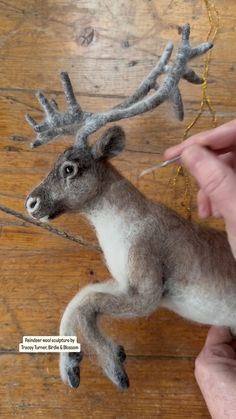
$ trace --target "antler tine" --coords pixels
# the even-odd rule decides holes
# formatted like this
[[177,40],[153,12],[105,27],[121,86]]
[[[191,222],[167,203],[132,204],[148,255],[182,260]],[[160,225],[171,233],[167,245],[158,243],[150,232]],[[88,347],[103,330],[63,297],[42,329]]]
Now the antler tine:
[[[102,113],[83,112],[76,100],[70,80],[67,73],[61,73],[61,78],[65,95],[68,105],[68,110],[60,113],[55,105],[47,100],[45,96],[40,93],[38,97],[46,115],[44,120],[41,124],[37,124],[33,117],[27,116],[27,120],[37,134],[36,140],[33,144],[34,147],[44,144],[61,135],[77,133],[76,138],[75,145],[80,147],[84,144],[87,137],[109,122],[112,122],[131,117],[141,114],[155,108],[168,99],[170,100],[172,104],[178,119],[182,120],[184,116],[183,105],[181,94],[178,85],[181,78],[195,84],[203,83],[203,79],[196,74],[193,70],[187,67],[188,61],[207,52],[214,45],[209,42],[200,44],[196,47],[192,48],[189,42],[190,32],[190,26],[187,24],[182,27],[181,43],[177,51],[175,60],[173,64],[169,64],[173,49],[173,44],[169,42],[163,52],[158,63],[136,90],[131,96],[110,110]],[[158,86],[157,79],[161,74],[166,74],[164,79]],[[152,88],[155,92],[147,97],[147,95]]]
[[184,108],[182,98],[180,91],[178,87],[175,88],[174,92],[170,98],[171,104],[172,102],[173,109],[178,120],[182,121],[184,117]]
[[138,101],[148,94],[151,89],[155,88],[156,83],[156,79],[165,71],[165,67],[167,64],[171,56],[174,46],[172,42],[168,42],[162,54],[158,63],[151,71],[148,75],[146,79],[144,79],[136,91],[130,96],[122,102],[114,107],[113,109],[120,108],[124,108],[129,106]]
[[69,76],[67,72],[61,72],[61,76],[60,74],[62,84],[66,99],[70,108],[77,111],[79,113],[83,112],[82,111],[82,110],[76,99],[71,82]]
[[35,120],[30,115],[26,114],[26,120],[32,127],[37,134],[36,140],[32,144],[32,148],[35,148],[50,141],[56,137],[68,134],[75,134],[82,122],[84,118],[92,115],[92,113],[87,112],[83,112],[75,97],[69,76],[65,71],[60,74],[63,88],[68,105],[68,111],[64,113],[63,112],[59,112],[57,103],[53,98],[50,102],[44,94],[40,91],[35,94],[45,113],[45,119],[41,124],[37,124]]
[[182,43],[185,45],[189,46],[190,29],[190,25],[188,23],[184,25],[183,25],[181,29],[182,39]]
[[51,103],[52,107],[56,110],[58,110],[58,105],[55,99],[53,99],[55,98],[51,99]]
[[37,126],[38,125],[34,118],[30,115],[28,114],[26,114],[25,117],[26,120],[30,126],[34,129],[36,125]]
[[39,90],[36,94],[36,96],[38,100],[45,112],[49,117],[53,117],[54,113],[55,113],[55,109],[51,104],[44,94],[40,91]]

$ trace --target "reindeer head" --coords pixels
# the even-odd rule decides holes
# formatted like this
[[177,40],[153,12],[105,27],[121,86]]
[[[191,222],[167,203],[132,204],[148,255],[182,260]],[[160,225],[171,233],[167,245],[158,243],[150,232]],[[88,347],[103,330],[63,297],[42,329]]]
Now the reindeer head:
[[83,147],[71,147],[66,150],[59,157],[50,173],[47,176],[28,196],[26,202],[26,207],[30,215],[42,221],[46,221],[52,219],[65,212],[72,211],[83,211],[101,192],[107,171],[106,161],[120,153],[123,149],[125,144],[125,136],[123,131],[118,125],[108,129],[100,139],[94,144],[90,146],[86,142]]
[[[182,40],[177,52],[175,61],[171,66],[169,62],[173,49],[173,43],[168,43],[158,63],[132,95],[111,110],[101,113],[84,112],[76,100],[68,74],[62,73],[61,78],[69,109],[65,112],[59,112],[57,104],[54,100],[50,101],[40,92],[36,95],[46,114],[44,121],[39,125],[31,116],[27,115],[27,120],[38,135],[32,147],[37,147],[50,141],[54,138],[66,134],[77,134],[74,147],[67,149],[58,159],[53,169],[48,175],[31,193],[27,198],[26,205],[29,214],[38,219],[51,219],[66,211],[81,211],[100,193],[103,180],[106,173],[106,160],[118,154],[124,147],[124,134],[121,128],[115,127],[111,128],[92,146],[88,146],[88,136],[108,123],[127,118],[143,113],[156,107],[168,99],[172,104],[178,119],[182,121],[184,114],[182,100],[178,85],[181,78],[195,84],[200,84],[204,81],[191,69],[187,67],[188,61],[203,54],[213,46],[210,42],[204,43],[192,49],[189,42],[190,28],[187,23],[182,29]],[[156,80],[162,74],[167,74],[159,86]],[[151,89],[155,90],[152,95],[147,96]]]

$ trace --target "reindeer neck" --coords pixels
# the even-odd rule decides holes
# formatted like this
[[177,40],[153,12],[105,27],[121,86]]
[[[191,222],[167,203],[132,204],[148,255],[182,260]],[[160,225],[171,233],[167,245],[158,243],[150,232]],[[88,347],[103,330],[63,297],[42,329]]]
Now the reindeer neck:
[[104,167],[104,172],[102,177],[101,188],[100,192],[95,199],[89,206],[85,212],[85,214],[90,221],[96,227],[97,223],[100,223],[101,217],[104,217],[104,221],[108,217],[114,217],[114,220],[121,217],[126,218],[131,215],[134,217],[140,216],[146,212],[147,208],[147,201],[143,194],[139,191],[108,162]]

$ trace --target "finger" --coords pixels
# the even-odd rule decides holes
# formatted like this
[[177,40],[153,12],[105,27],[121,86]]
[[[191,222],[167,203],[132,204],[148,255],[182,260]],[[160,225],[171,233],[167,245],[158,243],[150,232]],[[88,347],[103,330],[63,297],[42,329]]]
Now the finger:
[[[221,218],[221,214],[220,213],[214,204],[212,206],[208,197],[202,189],[201,188],[198,192],[197,197],[198,209],[199,217],[203,219],[207,218],[211,216],[215,217],[216,218]],[[219,157],[224,163],[233,168],[234,168],[235,164],[234,157],[233,153],[229,153],[219,156]]]
[[[198,192],[197,196],[198,210],[199,217],[203,219],[213,216],[215,218],[221,218],[222,216],[214,204],[212,205],[208,197],[202,189],[201,188]],[[220,156],[219,157],[224,163],[233,168],[234,168],[234,157],[232,153],[228,153]]]
[[231,343],[233,339],[231,334],[229,328],[225,327],[212,326],[209,330],[206,340],[205,345],[206,347],[214,345],[222,344],[227,343]]
[[199,133],[190,137],[186,140],[179,144],[169,148],[164,152],[164,156],[166,159],[170,159],[182,153],[184,149],[194,144],[198,143],[198,139],[202,137],[203,135],[206,136],[214,130],[209,130],[207,131],[202,132],[204,133]]
[[234,350],[236,353],[236,340],[233,340],[231,344],[231,346]]
[[213,216],[215,218],[221,218],[222,216],[215,205],[211,203],[209,199],[205,193],[202,189],[200,189],[197,195],[198,211],[199,217],[203,219]]
[[219,154],[219,158],[222,159],[220,160],[230,167],[234,169],[235,169],[235,158],[236,156],[233,154],[235,153],[229,152],[228,153],[220,155]]
[[235,227],[231,225],[231,224],[226,221],[226,226],[225,224],[228,240],[228,241],[230,245],[232,252],[233,255],[236,260],[236,231]]
[[184,150],[181,158],[183,162],[187,167],[192,175],[196,178],[200,186],[213,204],[235,232],[236,234],[236,222],[235,218],[236,198],[235,186],[236,184],[236,176],[232,169],[226,165],[217,157],[213,153],[198,145],[193,145]]
[[177,155],[182,153],[185,148],[191,145],[195,144],[199,144],[210,147],[214,150],[217,150],[228,147],[234,147],[235,149],[236,143],[236,119],[229,122],[211,130],[206,131],[195,135],[191,137],[182,143],[176,146],[169,148],[164,154],[165,158],[168,159],[175,157]]
[[202,189],[200,189],[197,195],[198,210],[199,216],[200,218],[204,219],[209,217],[212,215],[211,204],[209,199],[205,193]]

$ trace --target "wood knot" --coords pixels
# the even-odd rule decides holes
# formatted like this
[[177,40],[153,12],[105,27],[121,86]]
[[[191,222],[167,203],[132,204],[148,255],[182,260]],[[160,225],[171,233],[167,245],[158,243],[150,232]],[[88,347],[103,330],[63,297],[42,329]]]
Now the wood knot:
[[136,60],[130,60],[132,61],[128,62],[128,67],[132,67],[138,64],[138,61]]
[[125,39],[127,40],[124,40],[121,44],[123,48],[129,48],[130,46],[129,40]]
[[8,145],[10,146],[6,146],[5,149],[6,151],[13,152],[19,152],[20,150],[20,148],[14,146]]
[[93,40],[95,36],[95,30],[93,27],[89,26],[90,27],[85,27],[80,34],[76,38],[76,42],[83,46],[87,47]]

